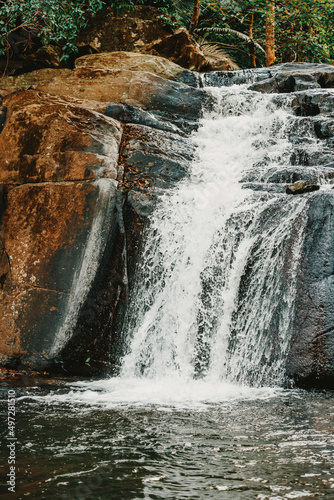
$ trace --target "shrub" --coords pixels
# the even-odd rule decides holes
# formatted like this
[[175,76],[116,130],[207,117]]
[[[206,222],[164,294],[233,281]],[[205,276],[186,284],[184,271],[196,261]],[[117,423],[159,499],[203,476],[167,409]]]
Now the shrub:
[[0,0],[0,54],[10,57],[13,52],[23,52],[29,49],[33,43],[34,39],[39,38],[42,44],[47,44],[52,42],[62,46],[65,60],[76,49],[75,42],[80,29],[86,26],[89,16],[93,15],[104,6],[103,0],[27,0],[23,2],[22,0]]

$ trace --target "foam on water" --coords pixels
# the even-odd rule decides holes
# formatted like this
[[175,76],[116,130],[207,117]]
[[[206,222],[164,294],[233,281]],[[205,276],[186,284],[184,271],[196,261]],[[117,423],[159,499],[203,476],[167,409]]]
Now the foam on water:
[[213,382],[205,380],[184,379],[180,377],[167,376],[152,379],[142,378],[113,378],[95,381],[79,382],[71,384],[71,390],[64,392],[58,390],[52,391],[45,396],[24,396],[20,399],[28,399],[36,402],[42,400],[44,404],[58,405],[69,404],[88,411],[95,407],[106,410],[118,407],[128,408],[135,407],[147,407],[153,405],[167,410],[171,408],[204,410],[219,403],[231,404],[236,400],[242,401],[257,400],[267,400],[284,394],[285,391],[268,387],[255,388],[223,382]]

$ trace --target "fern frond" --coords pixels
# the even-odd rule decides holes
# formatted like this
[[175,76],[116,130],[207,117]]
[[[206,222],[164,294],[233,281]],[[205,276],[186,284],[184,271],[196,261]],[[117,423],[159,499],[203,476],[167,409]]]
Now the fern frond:
[[197,34],[202,32],[207,33],[228,34],[234,35],[243,40],[248,44],[254,44],[254,46],[260,50],[265,54],[265,50],[263,48],[258,42],[251,38],[247,35],[236,30],[231,29],[229,28],[208,27],[204,28],[200,28],[196,30]]
[[219,42],[208,42],[205,38],[201,37],[197,38],[196,42],[199,46],[206,58],[210,58],[211,57],[220,60],[218,59],[225,61],[229,65],[231,69],[236,70],[240,68],[237,63],[223,47]]

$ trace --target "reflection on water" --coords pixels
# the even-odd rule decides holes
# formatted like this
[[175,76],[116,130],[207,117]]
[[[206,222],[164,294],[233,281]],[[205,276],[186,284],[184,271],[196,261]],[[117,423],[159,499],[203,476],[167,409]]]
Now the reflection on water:
[[[135,386],[122,387],[109,381],[83,384],[75,384],[70,387],[37,387],[18,389],[17,445],[19,485],[17,495],[5,494],[0,498],[69,499],[202,499],[218,498],[238,500],[251,499],[334,498],[334,414],[332,393],[238,388],[226,387],[226,398],[221,387],[220,400],[209,395],[206,400],[204,392],[196,400],[194,387],[183,400],[179,394],[174,403],[167,391],[162,393],[159,401],[149,404],[147,400],[149,389],[147,384],[137,388],[139,403],[135,404],[130,398]],[[123,389],[123,401],[119,395]]]

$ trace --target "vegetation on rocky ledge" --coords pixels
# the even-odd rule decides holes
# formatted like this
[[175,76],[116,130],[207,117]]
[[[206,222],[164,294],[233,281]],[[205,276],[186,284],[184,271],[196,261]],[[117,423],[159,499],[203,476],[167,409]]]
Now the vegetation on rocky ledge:
[[140,4],[158,8],[157,18],[172,26],[185,26],[196,40],[214,43],[215,50],[226,51],[242,67],[253,67],[291,61],[323,62],[332,64],[334,60],[334,36],[333,32],[334,0],[244,0],[126,0],[122,1],[112,0],[28,0],[24,2],[20,0],[1,0],[0,5],[0,55],[9,57],[31,51],[33,47],[52,43],[63,48],[63,61],[77,51],[76,42],[79,33],[100,10],[106,7],[112,7],[117,13],[136,9]]

